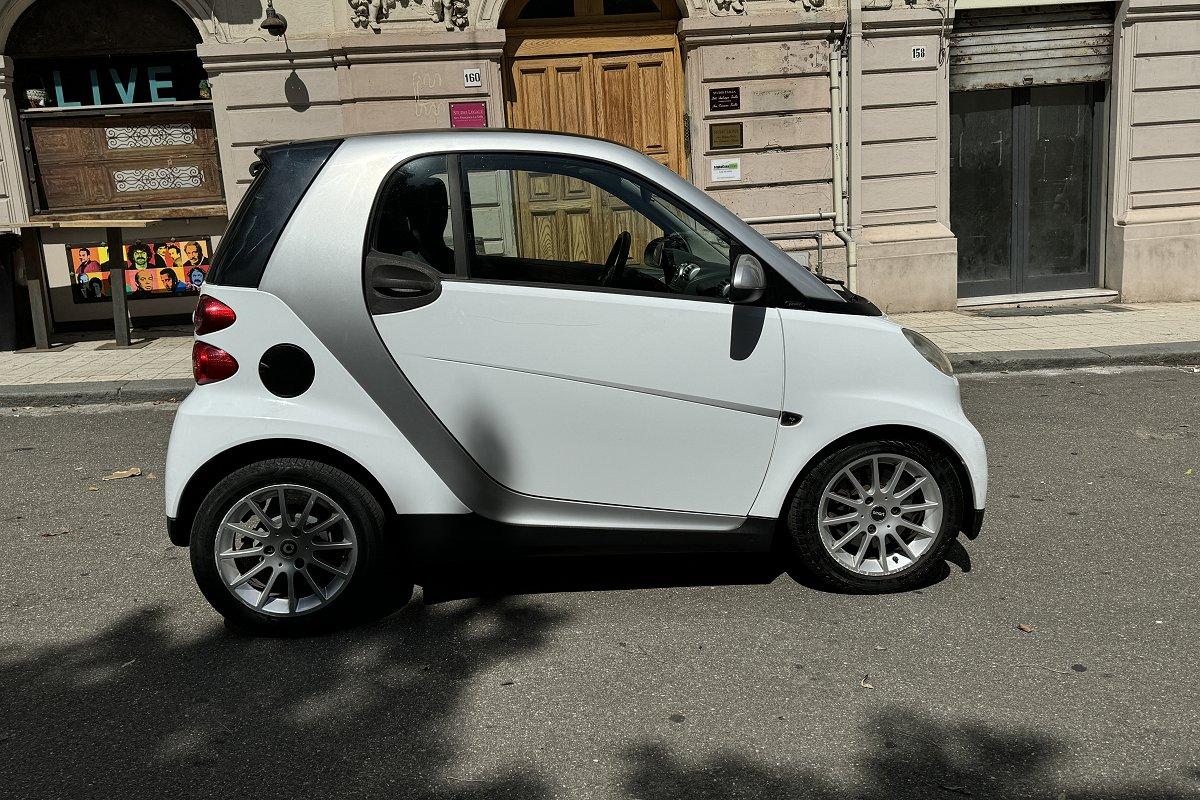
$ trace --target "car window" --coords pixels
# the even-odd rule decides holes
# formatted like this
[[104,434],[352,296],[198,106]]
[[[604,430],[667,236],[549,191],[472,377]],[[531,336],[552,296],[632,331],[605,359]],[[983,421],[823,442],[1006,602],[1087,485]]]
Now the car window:
[[727,236],[639,179],[616,168],[589,160],[512,154],[474,154],[462,156],[467,232],[471,241],[470,276],[477,279],[616,289],[677,295],[721,297],[727,293],[731,268],[731,245]]
[[239,204],[231,222],[216,251],[206,279],[210,284],[243,287],[257,287],[265,271],[269,258],[289,219],[319,172],[342,140],[325,140],[267,147],[258,152],[259,159],[251,168],[254,180]]
[[376,206],[373,224],[373,250],[377,253],[391,255],[424,264],[446,274],[454,274],[454,241],[451,223],[446,156],[424,156],[401,165],[388,176]]

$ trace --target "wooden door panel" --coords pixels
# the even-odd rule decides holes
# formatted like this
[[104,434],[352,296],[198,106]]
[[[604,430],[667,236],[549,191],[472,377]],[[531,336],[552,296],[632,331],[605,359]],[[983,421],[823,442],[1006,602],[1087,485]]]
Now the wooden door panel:
[[[509,122],[513,127],[600,136],[644,153],[680,174],[685,174],[686,157],[682,150],[682,111],[677,83],[681,74],[677,49],[636,52],[638,37],[629,39],[631,52],[600,56],[580,55],[512,59],[510,66]],[[647,243],[662,231],[612,196],[578,179],[527,173],[518,174],[516,224],[521,253],[526,257],[602,264],[617,236],[623,231],[631,233],[631,259],[638,260]]]
[[673,51],[624,54],[596,58],[598,108],[597,136],[617,142],[655,158],[680,174],[684,174],[685,155],[682,151],[682,114],[678,99],[676,62],[677,54]]

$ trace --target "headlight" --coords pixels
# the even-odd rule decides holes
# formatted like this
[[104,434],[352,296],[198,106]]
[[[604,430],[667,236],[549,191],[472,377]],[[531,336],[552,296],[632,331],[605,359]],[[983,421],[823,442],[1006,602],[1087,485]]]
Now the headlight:
[[913,346],[929,363],[948,376],[953,376],[954,372],[952,364],[946,354],[932,341],[918,332],[908,329],[902,329],[903,335]]

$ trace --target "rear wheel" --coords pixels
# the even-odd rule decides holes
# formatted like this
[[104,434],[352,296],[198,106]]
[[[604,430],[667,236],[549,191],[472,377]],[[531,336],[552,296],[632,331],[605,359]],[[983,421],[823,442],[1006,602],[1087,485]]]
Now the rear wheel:
[[941,561],[958,526],[962,505],[962,489],[955,471],[942,452],[923,443],[907,441],[877,441],[850,445],[825,457],[806,474],[797,488],[786,518],[795,554],[806,571],[837,590],[869,593],[904,590],[921,584]]
[[377,500],[357,479],[330,465],[306,459],[284,458],[253,463],[232,473],[211,490],[199,508],[191,534],[191,560],[196,580],[209,602],[234,625],[259,632],[301,633],[341,626],[385,608],[406,602],[412,591],[411,582],[390,575],[383,553],[384,512]]

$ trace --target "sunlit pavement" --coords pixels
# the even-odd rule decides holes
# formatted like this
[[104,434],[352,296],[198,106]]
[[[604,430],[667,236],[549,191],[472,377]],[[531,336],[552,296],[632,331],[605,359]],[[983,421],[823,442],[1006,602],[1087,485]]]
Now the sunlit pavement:
[[[192,583],[186,552],[168,545],[162,526],[162,465],[173,405],[13,411],[0,418],[0,595],[7,611],[0,623],[0,795],[16,797],[215,797],[256,794],[298,797],[814,798],[973,797],[1101,798],[1194,797],[1200,793],[1198,686],[1200,559],[1200,375],[1190,368],[979,376],[964,379],[965,404],[989,444],[993,487],[983,536],[956,549],[937,583],[909,594],[866,598],[831,594],[803,585],[770,561],[723,558],[570,559],[454,568],[405,609],[361,628],[313,640],[254,640],[229,633]],[[101,477],[132,466],[143,475],[107,481]]]

